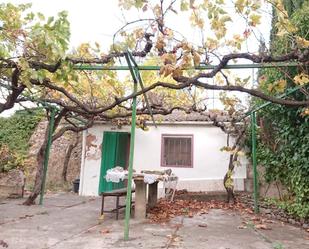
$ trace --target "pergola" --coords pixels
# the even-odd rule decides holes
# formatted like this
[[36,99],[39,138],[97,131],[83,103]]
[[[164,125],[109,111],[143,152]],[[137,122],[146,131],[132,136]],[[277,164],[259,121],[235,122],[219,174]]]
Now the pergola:
[[[131,53],[128,50],[124,55],[128,66],[113,66],[81,64],[73,66],[75,70],[107,70],[126,71],[130,71],[133,81],[133,102],[132,106],[130,146],[128,174],[127,193],[125,215],[124,240],[129,240],[129,224],[131,212],[130,208],[131,198],[131,191],[133,171],[134,141],[135,143],[136,116],[137,102],[137,98],[136,94],[138,85],[144,90],[144,86],[140,71],[159,71],[161,66],[146,66],[138,65]],[[251,117],[252,152],[252,157],[254,189],[254,209],[255,213],[259,213],[258,197],[259,197],[257,168],[256,147],[257,147],[256,140],[256,114],[258,111],[271,104],[271,102],[267,102],[245,113],[240,119],[240,121],[249,116]],[[45,187],[46,176],[54,126],[54,120],[56,112],[59,111],[57,107],[44,103],[39,103],[51,111],[46,151],[44,161],[44,170],[39,204],[42,206]],[[226,65],[223,69],[244,69],[263,68],[286,67],[295,67],[302,64],[295,62],[290,62],[288,63],[264,63],[242,64]],[[191,68],[185,69],[183,70],[210,70],[216,68],[216,65],[202,65]],[[145,91],[143,94],[147,107],[152,119],[152,121],[156,127],[156,125],[150,105]],[[284,94],[277,96],[277,98],[283,98],[299,90],[302,86],[299,86],[289,90]]]

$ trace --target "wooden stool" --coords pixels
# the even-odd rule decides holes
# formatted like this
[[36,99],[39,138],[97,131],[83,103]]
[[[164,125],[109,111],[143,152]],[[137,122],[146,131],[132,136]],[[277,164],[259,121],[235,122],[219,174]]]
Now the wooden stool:
[[[102,197],[101,214],[102,215],[103,215],[105,211],[105,213],[111,213],[116,212],[116,219],[118,220],[119,215],[119,211],[120,209],[125,207],[125,205],[120,205],[119,202],[119,198],[127,195],[127,189],[125,188],[120,188],[122,189],[111,190],[113,191],[103,192],[101,193]],[[104,210],[104,198],[109,196],[116,197],[116,208],[111,210]],[[135,191],[136,190],[132,189],[131,193],[134,193]],[[132,204],[132,198],[131,196],[131,200],[130,207]]]

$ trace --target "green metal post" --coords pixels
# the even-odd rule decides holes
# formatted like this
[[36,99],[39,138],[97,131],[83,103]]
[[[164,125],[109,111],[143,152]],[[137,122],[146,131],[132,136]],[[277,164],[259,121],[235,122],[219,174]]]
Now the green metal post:
[[[134,65],[134,70],[136,78],[137,76],[137,81],[138,81],[142,90],[144,91],[144,88],[142,77],[141,77],[138,66],[131,53],[128,53],[129,57],[132,61]],[[146,104],[146,105],[148,109],[153,123],[155,127],[156,129],[157,127],[153,114],[152,109],[151,107],[146,93],[144,92],[143,94]]]
[[[130,145],[129,166],[128,170],[128,174],[127,193],[126,199],[125,220],[124,239],[127,240],[129,239],[129,223],[131,211],[131,188],[132,184],[133,168],[134,148],[135,136],[136,116],[136,97],[133,98],[132,120],[131,126]],[[125,56],[128,64],[130,68],[130,71],[132,75],[134,83],[134,87],[133,92],[136,93],[137,91],[137,81],[136,76],[130,62],[128,55],[126,54]]]
[[41,206],[43,203],[43,198],[45,189],[45,185],[47,172],[48,163],[50,151],[52,139],[53,130],[54,128],[55,110],[53,107],[51,110],[51,115],[49,125],[48,137],[44,160],[43,176],[41,188],[40,198],[39,203]]
[[259,198],[258,187],[258,180],[257,169],[256,150],[256,112],[252,112],[251,115],[251,123],[252,141],[252,157],[253,171],[254,189],[254,209],[255,213],[259,213],[258,198]]
[[[243,119],[252,114],[252,112],[256,112],[262,109],[271,104],[273,103],[270,101],[267,102],[245,113],[244,116],[242,116],[239,120],[239,121]],[[290,89],[286,91],[287,92],[278,96],[275,97],[279,99],[283,99],[283,98],[288,96],[293,93],[301,89],[304,86],[297,86],[294,88]]]

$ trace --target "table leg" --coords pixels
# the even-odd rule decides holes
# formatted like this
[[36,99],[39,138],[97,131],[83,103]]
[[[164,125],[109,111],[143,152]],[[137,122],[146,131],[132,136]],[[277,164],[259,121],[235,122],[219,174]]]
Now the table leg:
[[146,185],[143,180],[134,180],[135,184],[135,219],[138,220],[144,220],[146,217]]
[[152,184],[147,185],[149,186],[148,193],[148,205],[150,208],[154,207],[157,203],[158,187],[158,182],[155,182]]

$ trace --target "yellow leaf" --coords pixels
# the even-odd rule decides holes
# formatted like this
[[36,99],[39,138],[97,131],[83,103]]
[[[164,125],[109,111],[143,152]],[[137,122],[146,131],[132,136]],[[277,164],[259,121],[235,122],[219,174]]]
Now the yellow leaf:
[[277,81],[276,81],[273,83],[268,85],[267,90],[270,92],[277,92],[281,93],[284,92],[285,89],[287,84],[286,80],[282,79],[281,79]]
[[183,75],[183,71],[179,68],[177,68],[173,71],[172,76],[175,78],[179,77]]
[[309,108],[305,108],[301,114],[301,116],[305,117],[303,116],[309,116]]
[[295,83],[299,85],[304,85],[309,83],[309,75],[305,74],[306,73],[303,73],[296,75],[294,78]]
[[189,3],[187,1],[183,0],[181,2],[181,3],[180,7],[181,11],[185,11],[189,10]]
[[161,58],[163,62],[164,65],[169,64],[170,64],[176,63],[176,55],[171,53],[169,53],[162,55]]
[[156,43],[155,47],[160,51],[164,48],[166,44],[165,43],[162,37],[159,37]]
[[196,26],[202,29],[204,26],[204,20],[202,18],[201,14],[199,12],[195,11],[193,11],[190,17],[191,24],[192,26]]
[[235,7],[241,14],[243,12],[245,5],[245,0],[237,0],[235,3]]
[[307,40],[301,37],[297,36],[296,37],[296,42],[299,48],[308,48],[309,46],[309,40]]
[[281,80],[276,81],[276,88],[277,92],[284,92],[285,89],[287,84],[286,80],[281,79]]
[[197,52],[193,52],[193,57],[194,65],[199,65],[201,60],[200,56]]
[[261,16],[257,14],[252,14],[249,16],[250,20],[250,24],[251,26],[255,26],[259,24],[260,24],[260,22]]
[[208,37],[206,42],[205,45],[208,49],[209,50],[211,51],[217,48],[218,48],[219,45],[218,40],[214,39]]
[[245,153],[243,151],[239,151],[237,152],[238,156],[245,156]]

